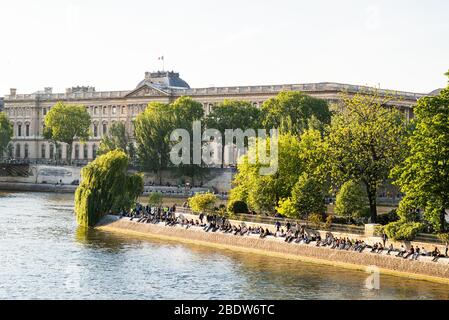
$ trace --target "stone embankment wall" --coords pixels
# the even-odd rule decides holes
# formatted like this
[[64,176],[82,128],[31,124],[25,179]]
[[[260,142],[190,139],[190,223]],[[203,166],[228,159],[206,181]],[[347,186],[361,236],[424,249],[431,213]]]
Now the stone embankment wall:
[[[7,183],[15,183],[44,184],[54,184],[61,182],[70,185],[72,182],[81,180],[81,167],[68,166],[29,165],[29,175],[26,177],[12,176],[0,176],[0,185],[4,182]],[[230,191],[233,174],[233,170],[228,168],[223,169],[219,168],[210,168],[201,180],[195,181],[195,185],[202,185],[204,189],[213,188],[220,192],[225,192]],[[167,170],[162,172],[162,185],[167,185],[176,186],[185,182],[190,182],[190,178],[180,178],[176,170]],[[145,173],[144,180],[146,186],[150,185],[154,183],[158,184],[159,178],[153,173]],[[6,189],[0,186],[4,191]]]
[[205,232],[199,228],[167,227],[161,224],[138,223],[127,218],[118,219],[117,217],[108,216],[96,227],[103,230],[164,239],[168,239],[191,243],[268,255],[284,258],[301,260],[309,262],[332,265],[354,269],[365,270],[370,266],[377,266],[381,273],[397,275],[445,283],[449,283],[449,264],[433,263],[425,261],[412,261],[391,256],[340,250],[333,250],[329,248],[290,243],[286,243],[280,239],[271,237],[261,239],[256,236],[235,236],[231,234],[225,234],[218,232]]

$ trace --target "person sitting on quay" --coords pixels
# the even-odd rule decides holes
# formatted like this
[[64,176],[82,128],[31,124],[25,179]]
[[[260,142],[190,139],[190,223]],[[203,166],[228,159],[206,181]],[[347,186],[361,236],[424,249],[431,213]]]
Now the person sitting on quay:
[[417,246],[415,251],[411,258],[411,260],[418,260],[418,259],[420,255],[420,248]]
[[432,251],[431,256],[433,257],[432,262],[437,262],[440,257],[441,253],[440,255],[440,249],[439,251],[438,247],[434,247],[436,248]]
[[415,251],[413,246],[412,244],[409,250],[407,250],[406,254],[403,255],[403,258],[406,259],[409,257],[414,255]]

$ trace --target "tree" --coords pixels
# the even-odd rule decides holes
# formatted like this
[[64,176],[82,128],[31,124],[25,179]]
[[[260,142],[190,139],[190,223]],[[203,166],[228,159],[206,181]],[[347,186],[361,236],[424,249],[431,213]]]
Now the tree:
[[[304,165],[299,158],[300,148],[300,143],[298,138],[291,134],[286,134],[278,136],[278,170],[272,175],[261,175],[258,169],[262,166],[257,160],[256,163],[250,163],[248,154],[257,155],[257,147],[250,148],[247,155],[243,156],[238,166],[238,172],[234,178],[233,183],[234,188],[231,191],[230,200],[240,200],[246,202],[251,210],[261,213],[273,213],[280,199],[286,198],[290,196],[291,190],[297,179],[298,174],[302,169]],[[266,140],[258,139],[257,143],[265,143],[269,144],[269,139]]]
[[170,133],[172,132],[174,123],[173,114],[170,109],[169,105],[160,103],[152,102],[148,106],[145,111],[139,114],[134,121],[135,133],[135,137],[137,145],[137,152],[139,161],[144,168],[156,172],[159,176],[159,183],[162,183],[161,171],[169,166],[170,138]]
[[403,116],[395,109],[386,108],[386,103],[391,100],[390,96],[381,96],[377,90],[373,90],[365,93],[359,93],[350,98],[346,93],[342,98],[342,106],[332,120],[329,133],[326,139],[328,148],[327,156],[329,167],[334,184],[340,185],[344,182],[350,180],[360,181],[365,187],[369,202],[371,222],[375,223],[377,219],[377,192],[379,185],[387,179],[391,169],[403,159],[405,152],[405,142],[407,127]]
[[2,158],[4,153],[8,151],[8,147],[12,137],[13,133],[13,126],[11,122],[9,120],[5,112],[0,112],[0,158]]
[[356,219],[359,218],[364,217],[369,214],[369,210],[367,198],[366,193],[361,187],[360,183],[351,180],[344,183],[341,188],[337,195],[336,199],[335,212],[338,215]]
[[132,156],[129,151],[129,147],[132,143],[129,135],[126,130],[125,124],[121,122],[114,122],[108,130],[108,134],[103,136],[97,153],[98,155],[105,154],[112,150],[119,149],[127,153],[132,159]]
[[392,176],[396,178],[396,183],[406,196],[402,201],[407,202],[410,207],[423,209],[425,219],[431,223],[435,229],[441,232],[446,231],[445,211],[449,206],[449,85],[436,96],[430,96],[419,99],[414,109],[415,117],[413,121],[414,129],[407,145],[410,151],[406,159],[392,171]]
[[[173,130],[178,129],[182,129],[187,130],[192,138],[192,125],[194,120],[200,120],[203,116],[203,109],[202,104],[188,97],[181,97],[170,104],[154,103],[150,103],[144,112],[138,115],[134,122],[135,132],[135,137],[137,145],[137,151],[139,162],[143,165],[145,169],[158,173],[160,184],[162,179],[161,174],[162,170],[172,166],[170,159],[170,151],[173,144],[170,140],[170,136]],[[192,177],[199,173],[199,166],[192,163],[193,153],[191,149],[191,159],[190,164],[182,164],[178,167],[180,174],[186,174]]]
[[[173,114],[174,122],[174,129],[183,129],[188,132],[190,137],[193,137],[193,122],[202,119],[204,115],[204,111],[203,106],[200,102],[196,101],[189,97],[183,96],[173,102],[170,106],[172,110]],[[190,164],[185,164],[183,163],[177,166],[179,175],[184,175],[189,176],[192,180],[192,184],[195,184],[195,176],[202,176],[202,170],[201,165],[195,164],[193,162],[193,142],[190,145]]]
[[77,221],[80,226],[94,226],[107,214],[111,211],[115,212],[119,212],[124,209],[129,210],[138,197],[143,191],[143,175],[138,173],[130,175],[127,172],[129,157],[122,151],[118,150],[114,150],[100,156],[82,169],[81,174],[82,178],[81,183],[76,190],[75,195],[75,210]]
[[218,198],[213,194],[209,192],[205,193],[198,193],[188,199],[188,203],[193,212],[198,213],[208,212],[212,211]]
[[311,213],[323,214],[326,209],[325,203],[323,186],[318,179],[313,176],[306,173],[302,173],[299,178],[292,190],[292,201],[295,205],[296,211],[299,217],[308,217]]
[[327,101],[309,96],[301,92],[293,91],[288,92],[281,92],[275,97],[269,99],[263,103],[261,110],[263,117],[262,123],[266,129],[279,128],[283,132],[291,132],[294,134],[299,134],[309,127],[309,121],[312,117],[314,122],[329,123],[331,119],[331,115]]
[[91,122],[91,118],[85,107],[80,105],[67,105],[61,102],[57,102],[50,110],[45,117],[44,124],[45,122],[44,136],[46,139],[58,142],[66,143],[68,146],[67,151],[69,162],[71,164],[71,157],[74,139],[77,139],[82,142],[85,142],[89,137],[89,129]]

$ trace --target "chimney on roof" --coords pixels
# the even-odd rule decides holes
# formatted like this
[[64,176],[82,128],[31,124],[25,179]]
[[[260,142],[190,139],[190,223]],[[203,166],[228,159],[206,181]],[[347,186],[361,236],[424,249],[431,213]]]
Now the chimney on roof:
[[18,91],[14,88],[10,88],[10,96],[14,97],[15,95],[16,97],[16,91]]

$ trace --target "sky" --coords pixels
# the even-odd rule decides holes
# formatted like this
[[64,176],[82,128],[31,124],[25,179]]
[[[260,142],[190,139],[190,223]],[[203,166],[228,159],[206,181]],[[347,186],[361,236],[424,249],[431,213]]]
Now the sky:
[[65,88],[78,85],[95,86],[97,91],[131,90],[143,79],[145,71],[161,70],[163,66],[157,57],[164,56],[165,70],[175,70],[193,87],[332,82],[377,86],[388,89],[425,93],[446,86],[447,78],[443,75],[449,68],[449,0],[420,0],[373,1],[367,0],[314,1],[286,0],[228,0],[224,1],[176,0],[167,1],[137,0],[38,0],[0,0],[0,97],[9,93],[9,88],[17,88],[17,93],[32,93],[45,87],[53,87],[53,92],[65,92]]

